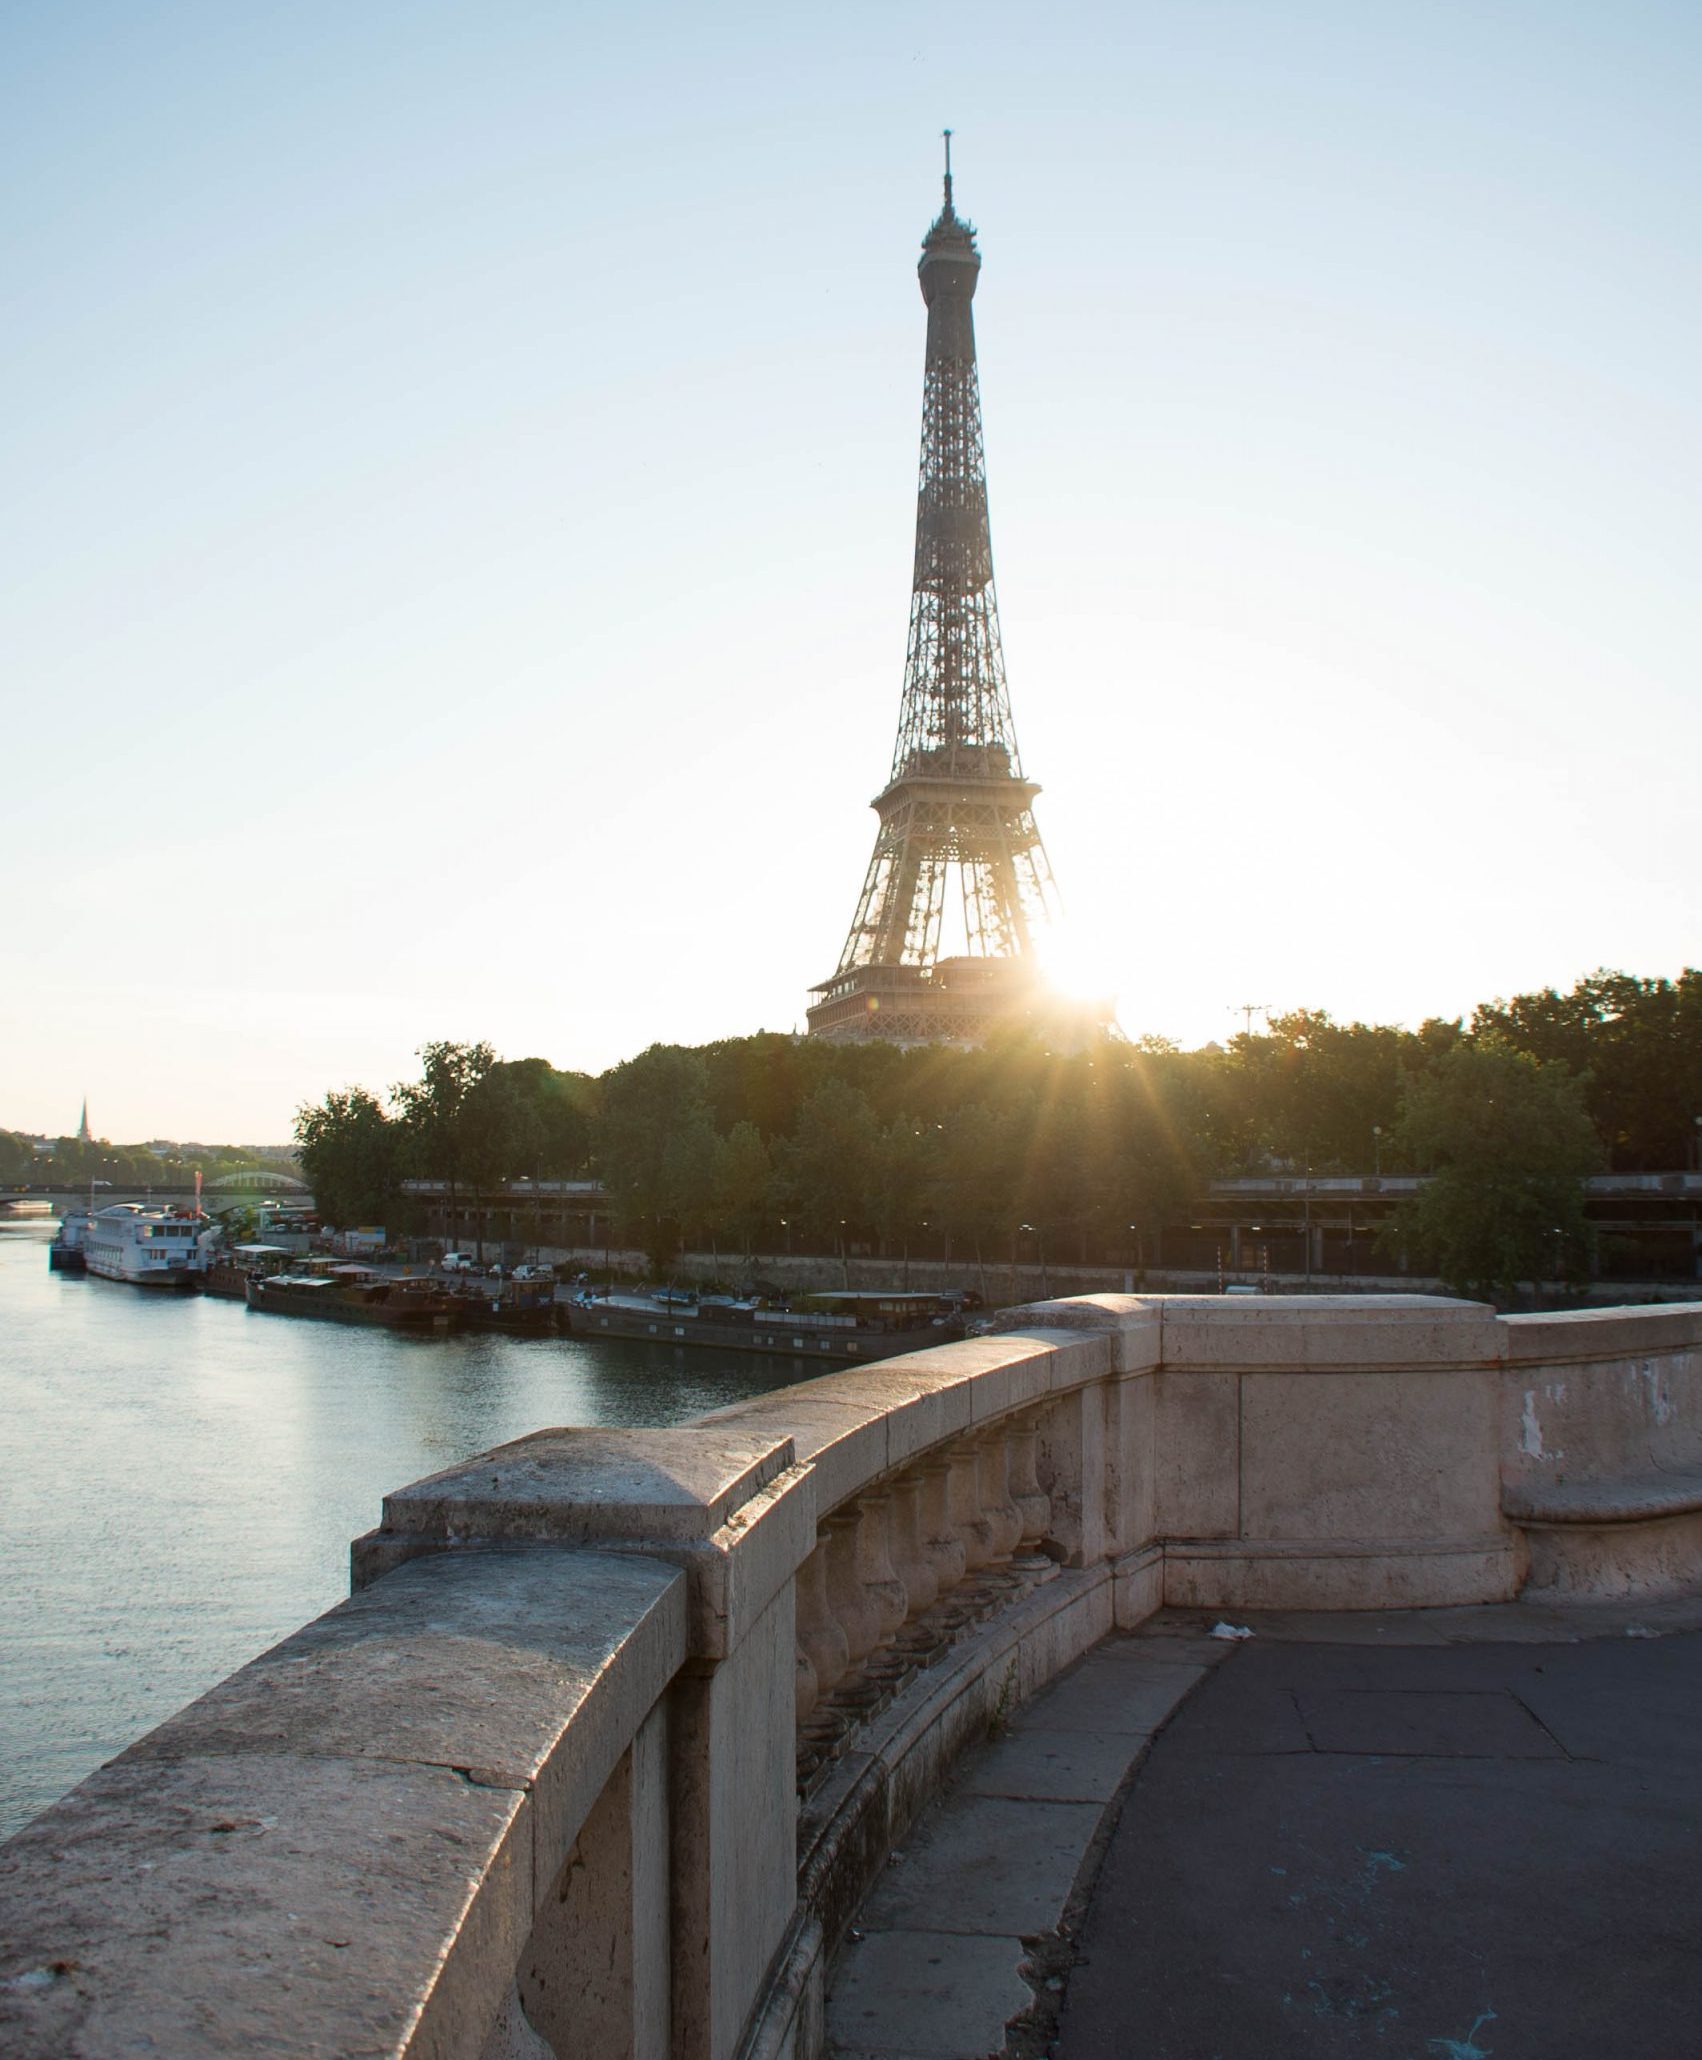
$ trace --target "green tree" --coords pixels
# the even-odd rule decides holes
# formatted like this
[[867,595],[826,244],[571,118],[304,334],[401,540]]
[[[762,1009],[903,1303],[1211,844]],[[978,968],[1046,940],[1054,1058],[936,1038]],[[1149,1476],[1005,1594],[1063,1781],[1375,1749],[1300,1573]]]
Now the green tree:
[[1021,1217],[1016,1201],[1019,1178],[1018,1139],[1008,1117],[979,1101],[959,1110],[943,1127],[939,1148],[938,1219],[942,1230],[960,1252],[973,1251],[984,1292],[986,1260],[1006,1248]]
[[641,1239],[653,1268],[662,1272],[678,1250],[681,1203],[694,1205],[696,1192],[686,1160],[701,1153],[670,1148],[679,1137],[700,1136],[704,1125],[713,1133],[706,1096],[706,1069],[701,1055],[678,1047],[657,1045],[616,1067],[601,1080],[601,1106],[591,1128],[593,1156],[619,1220]]
[[559,1072],[541,1058],[496,1062],[468,1091],[466,1119],[474,1159],[491,1168],[491,1179],[566,1179],[584,1170],[590,1139],[589,1082],[581,1075]]
[[877,1138],[872,1167],[873,1218],[884,1250],[897,1243],[906,1253],[933,1206],[938,1176],[938,1131],[902,1116],[883,1129]]
[[1401,1205],[1383,1238],[1410,1251],[1458,1291],[1506,1300],[1521,1281],[1580,1274],[1587,1249],[1584,1180],[1601,1163],[1602,1149],[1585,1107],[1580,1085],[1562,1063],[1543,1063],[1495,1037],[1482,1037],[1445,1053],[1408,1083],[1396,1134],[1399,1147],[1418,1169],[1434,1173],[1413,1199]]
[[417,1081],[399,1083],[392,1088],[406,1159],[417,1177],[445,1182],[448,1192],[448,1223],[453,1236],[458,1218],[461,1192],[470,1183],[476,1186],[498,1177],[502,1154],[491,1127],[491,1108],[478,1092],[496,1061],[489,1043],[468,1045],[434,1040],[419,1049],[423,1072]]
[[758,1127],[749,1120],[736,1122],[727,1136],[720,1166],[720,1183],[716,1211],[719,1222],[736,1242],[747,1261],[752,1257],[763,1227],[774,1214],[772,1190],[774,1177],[771,1155]]
[[41,1177],[41,1162],[31,1141],[22,1135],[0,1130],[0,1186],[25,1186]]
[[419,1080],[396,1084],[391,1090],[408,1151],[421,1177],[447,1181],[452,1193],[471,1176],[476,1177],[472,1160],[490,1157],[488,1111],[476,1093],[495,1065],[495,1054],[487,1042],[468,1045],[438,1040],[419,1048],[422,1070]]
[[661,1191],[664,1216],[677,1224],[682,1240],[695,1249],[707,1236],[713,1244],[724,1177],[725,1148],[705,1107],[694,1111],[665,1141],[661,1170]]
[[320,1104],[299,1107],[293,1124],[303,1175],[313,1191],[316,1206],[325,1222],[345,1225],[387,1221],[400,1188],[403,1166],[403,1140],[399,1128],[370,1093],[359,1087],[328,1093]]
[[1473,1036],[1493,1036],[1541,1060],[1562,1063],[1584,1082],[1588,1107],[1616,1170],[1678,1170],[1693,1164],[1702,1145],[1695,1119],[1702,1114],[1702,971],[1686,967],[1677,980],[1640,978],[1604,968],[1578,981],[1567,995],[1548,989],[1482,1005],[1473,1016]]
[[780,1184],[790,1215],[824,1246],[842,1250],[849,1234],[871,1222],[875,1213],[876,1174],[880,1132],[868,1095],[841,1080],[829,1079],[800,1107],[795,1134],[778,1159]]

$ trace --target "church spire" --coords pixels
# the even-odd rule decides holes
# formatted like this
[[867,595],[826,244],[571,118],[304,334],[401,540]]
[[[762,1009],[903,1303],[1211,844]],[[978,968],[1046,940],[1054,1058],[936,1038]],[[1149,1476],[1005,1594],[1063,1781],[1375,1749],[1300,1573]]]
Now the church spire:
[[79,1142],[87,1143],[92,1141],[89,1123],[86,1093],[83,1099],[80,1124],[76,1135]]

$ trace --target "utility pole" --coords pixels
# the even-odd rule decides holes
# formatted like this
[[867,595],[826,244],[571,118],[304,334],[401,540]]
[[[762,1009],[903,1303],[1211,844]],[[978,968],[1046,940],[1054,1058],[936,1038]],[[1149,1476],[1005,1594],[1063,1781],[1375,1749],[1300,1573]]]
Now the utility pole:
[[1256,1012],[1264,1013],[1268,1019],[1269,1005],[1260,1003],[1244,1003],[1231,1006],[1228,1012],[1232,1014],[1242,1014],[1244,1019],[1244,1034],[1250,1037],[1252,1033],[1251,1026],[1251,1017]]

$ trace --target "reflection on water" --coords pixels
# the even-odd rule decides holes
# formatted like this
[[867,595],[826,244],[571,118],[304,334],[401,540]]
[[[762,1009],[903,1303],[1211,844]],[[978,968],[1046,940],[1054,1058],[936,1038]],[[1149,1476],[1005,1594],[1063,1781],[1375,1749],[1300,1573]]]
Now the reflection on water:
[[385,1491],[547,1424],[666,1424],[803,1376],[797,1362],[620,1342],[474,1335],[435,1341],[257,1314],[227,1300],[162,1295],[48,1270],[49,1226],[0,1226],[0,1838],[6,1836],[121,1747],[270,1643],[346,1596],[348,1541],[376,1523]]

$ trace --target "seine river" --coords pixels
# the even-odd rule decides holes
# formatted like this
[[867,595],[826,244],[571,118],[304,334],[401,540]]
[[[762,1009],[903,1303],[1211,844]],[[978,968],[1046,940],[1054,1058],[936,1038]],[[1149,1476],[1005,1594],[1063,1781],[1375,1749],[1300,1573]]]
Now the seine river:
[[0,1839],[129,1742],[259,1651],[347,1595],[349,1539],[377,1524],[385,1491],[544,1425],[664,1424],[800,1377],[793,1361],[605,1342],[478,1335],[433,1341],[249,1313],[244,1305],[200,1296],[164,1296],[48,1270],[49,1226],[0,1223]]

